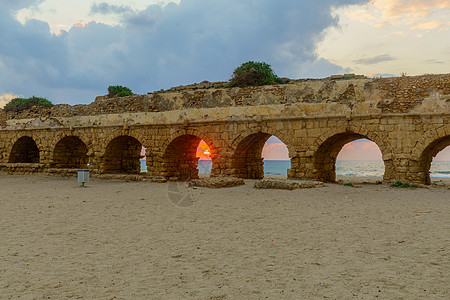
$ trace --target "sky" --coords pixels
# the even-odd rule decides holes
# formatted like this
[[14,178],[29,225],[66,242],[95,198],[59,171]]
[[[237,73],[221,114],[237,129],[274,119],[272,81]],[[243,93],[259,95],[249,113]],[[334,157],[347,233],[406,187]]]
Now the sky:
[[278,76],[294,78],[311,78],[326,77],[334,74],[353,73],[374,76],[418,75],[428,73],[447,73],[450,62],[450,0],[213,0],[126,0],[0,0],[0,107],[14,97],[38,96],[47,98],[53,102],[75,104],[92,102],[96,96],[107,94],[108,85],[124,85],[139,94],[202,81],[227,81],[236,67],[249,60],[269,62]]
[[45,97],[56,103],[80,104],[92,102],[96,96],[106,94],[108,85],[124,85],[141,94],[174,86],[204,81],[227,81],[236,67],[248,60],[264,61],[270,64],[279,76],[294,78],[315,78],[350,72],[371,76],[435,73],[447,73],[450,60],[450,1],[446,0],[252,0],[164,0],[63,0],[0,0],[0,101],[5,102],[16,96],[29,97],[33,95]]

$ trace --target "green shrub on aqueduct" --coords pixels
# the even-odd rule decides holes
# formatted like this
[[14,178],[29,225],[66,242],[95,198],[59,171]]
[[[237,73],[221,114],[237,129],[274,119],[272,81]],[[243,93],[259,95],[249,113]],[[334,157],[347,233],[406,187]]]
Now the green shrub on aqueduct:
[[110,97],[121,97],[133,95],[133,92],[127,87],[116,85],[118,86],[109,86],[108,89],[109,94],[107,95]]
[[259,62],[249,61],[242,64],[240,67],[236,68],[230,81],[230,86],[233,87],[258,86],[274,84],[279,83],[284,83],[284,81],[276,75],[274,73],[270,65],[264,62]]
[[42,98],[33,96],[29,98],[16,98],[12,99],[9,103],[7,103],[3,109],[3,110],[7,112],[11,111],[14,112],[18,112],[32,108],[33,106],[50,107],[55,106],[52,102],[45,98]]

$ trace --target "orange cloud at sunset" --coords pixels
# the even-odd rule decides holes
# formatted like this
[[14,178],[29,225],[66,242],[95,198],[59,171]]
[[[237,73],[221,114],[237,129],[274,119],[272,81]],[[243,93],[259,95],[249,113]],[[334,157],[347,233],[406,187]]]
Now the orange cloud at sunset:
[[450,2],[447,0],[372,0],[372,4],[373,3],[380,9],[384,8],[389,16],[396,16],[404,14],[415,15],[420,15],[425,16],[429,15],[431,10],[439,9],[443,9],[450,8]]
[[266,160],[289,160],[289,156],[287,146],[283,143],[266,143],[264,146],[262,153],[262,157]]
[[89,23],[83,23],[80,22],[73,24],[73,27],[81,28],[85,28],[88,24]]
[[337,157],[337,160],[381,160],[382,156],[381,152],[378,147],[374,142],[363,140],[358,140],[353,142],[346,144],[341,150]]
[[411,26],[411,29],[416,29],[429,30],[438,28],[449,25],[450,23],[447,22],[445,23],[438,21],[428,21],[424,22],[421,22]]
[[431,17],[437,12],[442,12],[450,9],[450,1],[446,0],[372,0],[361,8],[347,12],[347,16],[354,20],[371,23],[377,28],[384,27],[391,25],[412,24],[411,29],[435,29],[444,26],[448,26],[449,23],[436,20],[426,20]]

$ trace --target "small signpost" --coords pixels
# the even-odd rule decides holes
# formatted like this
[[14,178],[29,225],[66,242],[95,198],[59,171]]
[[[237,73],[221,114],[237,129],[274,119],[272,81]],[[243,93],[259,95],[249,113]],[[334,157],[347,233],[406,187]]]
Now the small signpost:
[[83,170],[78,170],[78,182],[81,183],[81,187],[84,187],[86,182],[89,182],[89,170],[85,169],[81,169]]

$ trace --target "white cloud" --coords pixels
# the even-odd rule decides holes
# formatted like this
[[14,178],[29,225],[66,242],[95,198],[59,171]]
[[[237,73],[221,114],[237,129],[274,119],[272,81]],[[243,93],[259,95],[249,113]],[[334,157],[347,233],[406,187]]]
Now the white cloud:
[[0,95],[0,108],[2,108],[10,101],[15,98],[20,97],[19,95],[15,95],[10,93],[7,93]]

